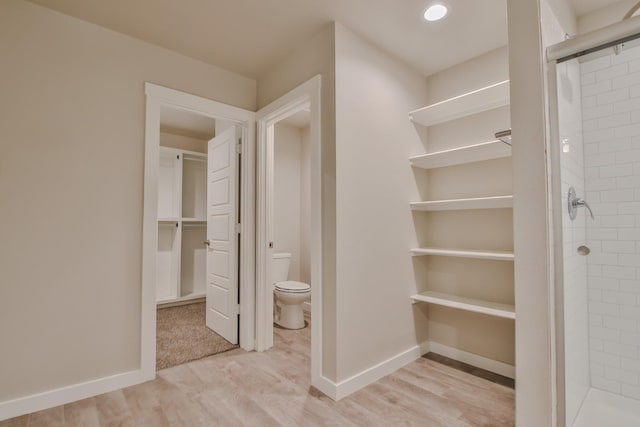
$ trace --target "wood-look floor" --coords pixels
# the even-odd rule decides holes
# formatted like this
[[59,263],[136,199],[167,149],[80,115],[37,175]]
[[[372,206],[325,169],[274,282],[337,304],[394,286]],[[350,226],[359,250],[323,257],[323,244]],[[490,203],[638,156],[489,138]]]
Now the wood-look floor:
[[430,360],[422,358],[338,402],[334,402],[310,386],[310,336],[308,327],[298,332],[275,328],[274,349],[260,353],[235,350],[160,371],[154,381],[1,422],[0,427],[119,426],[324,426],[492,426],[514,426],[514,390]]

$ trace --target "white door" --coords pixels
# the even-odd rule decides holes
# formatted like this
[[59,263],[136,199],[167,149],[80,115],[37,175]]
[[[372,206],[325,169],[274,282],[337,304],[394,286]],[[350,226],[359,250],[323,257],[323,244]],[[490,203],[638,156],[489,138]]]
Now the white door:
[[238,137],[235,126],[226,130],[208,142],[207,214],[207,258],[206,325],[233,344],[238,344],[238,318],[239,312],[238,289],[238,235],[236,231],[238,220],[238,183],[237,172],[238,158],[237,149]]

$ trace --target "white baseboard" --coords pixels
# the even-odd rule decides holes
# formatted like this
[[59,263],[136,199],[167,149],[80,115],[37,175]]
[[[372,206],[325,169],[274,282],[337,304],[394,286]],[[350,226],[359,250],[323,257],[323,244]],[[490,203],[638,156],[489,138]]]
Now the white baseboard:
[[337,384],[323,376],[318,377],[320,378],[312,378],[312,385],[324,394],[330,398],[335,401],[337,400]]
[[428,342],[415,346],[374,366],[363,371],[351,377],[336,384],[335,400],[339,400],[395,371],[419,358],[428,351]]
[[155,375],[155,371],[152,376],[147,375],[141,370],[137,370],[128,372],[81,383],[63,387],[49,391],[19,398],[3,402],[0,402],[0,421],[80,400],[120,389],[147,381],[152,380]]
[[428,351],[477,367],[512,379],[515,379],[515,367],[509,364],[491,359],[471,353],[431,341],[428,344]]

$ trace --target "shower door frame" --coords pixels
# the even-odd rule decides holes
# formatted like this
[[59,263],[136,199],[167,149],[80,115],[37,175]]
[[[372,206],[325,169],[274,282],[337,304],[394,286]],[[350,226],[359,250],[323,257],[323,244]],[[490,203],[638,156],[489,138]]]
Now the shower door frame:
[[548,201],[552,208],[549,213],[551,223],[549,240],[553,245],[549,248],[550,264],[553,269],[553,287],[550,297],[554,299],[551,301],[550,324],[552,328],[551,356],[552,360],[552,375],[555,385],[554,394],[556,426],[562,427],[566,425],[566,403],[564,314],[564,268],[562,228],[563,201],[561,174],[560,125],[559,121],[558,98],[557,64],[583,56],[640,37],[640,16],[624,20],[595,31],[569,39],[546,48],[547,70],[547,111],[548,115],[547,162],[549,177]]

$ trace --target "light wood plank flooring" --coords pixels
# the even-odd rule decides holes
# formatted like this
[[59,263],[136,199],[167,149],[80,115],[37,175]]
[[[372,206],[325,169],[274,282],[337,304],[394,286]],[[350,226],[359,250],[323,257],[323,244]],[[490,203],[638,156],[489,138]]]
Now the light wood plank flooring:
[[334,402],[310,386],[310,336],[308,327],[298,332],[275,328],[275,347],[271,350],[260,353],[235,350],[160,371],[154,381],[47,410],[0,422],[0,427],[119,426],[345,426],[492,426],[514,426],[514,390],[425,358],[421,358],[394,373],[338,402]]

